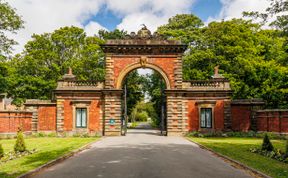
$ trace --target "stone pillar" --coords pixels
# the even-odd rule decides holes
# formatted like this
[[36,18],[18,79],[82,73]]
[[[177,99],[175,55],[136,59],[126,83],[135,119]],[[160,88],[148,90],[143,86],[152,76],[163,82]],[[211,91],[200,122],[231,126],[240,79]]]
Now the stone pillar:
[[175,65],[174,72],[174,79],[173,84],[174,82],[174,88],[177,89],[182,89],[182,80],[183,82],[182,75],[182,60],[181,56],[178,56],[178,57],[174,59],[174,67]]
[[36,106],[28,106],[27,108],[27,112],[28,111],[32,112],[32,116],[31,127],[32,132],[37,132],[38,130],[38,107]]
[[57,106],[56,110],[57,114],[56,115],[56,126],[57,132],[63,132],[64,130],[64,99],[57,99],[56,104],[57,104],[56,108]]
[[227,131],[231,131],[232,129],[232,125],[231,110],[231,100],[224,100],[224,130]]
[[108,56],[106,56],[106,61],[105,66],[106,64],[105,83],[105,87],[103,88],[108,89],[112,89],[116,86],[114,86],[115,84],[114,77],[115,79],[114,74],[114,61],[111,56],[106,55]]
[[186,124],[183,112],[183,109],[186,108],[182,105],[184,104],[183,101],[182,93],[176,93],[172,92],[174,93],[167,93],[167,134],[168,136],[172,135],[183,135],[185,132],[185,126]]
[[104,93],[104,135],[109,136],[117,136],[121,135],[121,98],[122,90],[105,90]]

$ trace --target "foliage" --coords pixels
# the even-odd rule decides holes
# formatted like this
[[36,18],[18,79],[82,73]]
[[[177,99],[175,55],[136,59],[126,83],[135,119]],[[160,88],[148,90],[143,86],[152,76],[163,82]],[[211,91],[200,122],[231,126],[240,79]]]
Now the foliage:
[[261,150],[270,152],[274,150],[274,148],[271,142],[270,141],[270,140],[267,134],[266,133],[263,139],[263,142],[261,148]]
[[161,110],[162,105],[165,105],[165,97],[163,94],[166,87],[165,84],[166,86],[165,82],[162,77],[158,72],[154,71],[150,74],[147,74],[143,83],[143,87],[144,93],[145,93],[150,96],[150,100],[153,105],[154,110],[153,112],[151,107],[151,111],[147,113],[155,113],[156,111],[156,115],[151,116],[153,123],[157,126],[159,126],[161,121]]
[[136,115],[135,120],[138,121],[144,122],[147,121],[148,117],[148,115],[146,111],[141,111],[143,112],[138,112]]
[[2,144],[0,144],[0,160],[4,155],[4,150],[2,146]]
[[37,152],[37,150],[35,149],[31,150],[26,150],[22,152],[19,152],[11,151],[4,155],[0,160],[1,162],[5,162],[20,158],[26,156]]
[[100,39],[106,40],[111,39],[122,39],[128,34],[127,31],[116,29],[113,31],[99,30],[98,34]]
[[3,1],[4,0],[0,0],[0,62],[4,62],[3,61],[10,53],[11,55],[12,46],[16,44],[18,44],[14,40],[7,37],[6,33],[8,32],[12,33],[16,33],[19,29],[23,28],[23,22],[20,16],[16,14],[16,10],[11,7],[8,3]]
[[136,105],[139,102],[143,100],[144,100],[144,94],[142,91],[142,85],[143,77],[139,75],[137,71],[135,70],[134,70],[127,75],[123,83],[123,88],[125,91],[125,85],[126,87],[127,95],[126,100],[127,98],[127,115],[131,115],[132,110]]
[[[252,147],[258,148],[260,144],[261,146],[262,139],[258,138],[210,138],[212,137],[206,138],[199,138],[191,137],[187,139],[189,139],[213,150],[214,151],[231,158],[235,160],[252,168],[262,172],[272,177],[279,178],[284,178],[288,177],[288,165],[273,159],[257,154],[251,152],[250,149]],[[276,148],[284,151],[285,141],[283,140],[272,140],[273,144]]]
[[196,42],[199,40],[200,34],[201,32],[199,28],[203,26],[204,24],[201,20],[201,19],[194,15],[190,14],[179,14],[169,19],[168,24],[158,27],[158,33],[165,37],[169,39],[180,40],[184,43],[189,44],[192,42]]
[[73,74],[76,75],[79,80],[104,80],[104,55],[99,45],[103,43],[103,41],[97,37],[87,37],[83,29],[71,26],[73,27],[63,27],[51,33],[46,33],[39,35],[34,34],[31,41],[26,44],[24,52],[19,55],[16,55],[9,63],[14,65],[14,73],[9,78],[9,87],[8,94],[21,103],[27,98],[32,99],[51,99],[53,89],[55,89],[57,82],[67,71],[68,67],[73,68]]
[[[169,34],[169,38],[181,39],[182,36],[188,40],[189,48],[186,52],[183,61],[183,76],[184,80],[208,80],[213,74],[213,70],[215,66],[220,65],[220,73],[230,80],[231,86],[233,90],[233,98],[262,98],[267,101],[267,107],[274,108],[288,108],[288,89],[288,77],[287,59],[288,55],[287,51],[286,38],[279,36],[280,31],[270,30],[263,30],[260,25],[243,19],[233,19],[228,21],[216,22],[212,22],[205,27],[200,28],[192,24],[184,23],[185,28],[196,29],[191,31],[186,30],[181,31],[180,24],[178,29],[177,25],[172,29],[169,27],[174,23],[172,18],[169,23],[158,28],[158,32],[162,34]],[[186,38],[186,36],[194,36],[190,34],[193,33],[198,38]],[[195,16],[184,16],[184,20],[189,17],[192,21]],[[182,32],[180,37],[177,33],[173,32],[179,30]],[[181,23],[180,19],[177,23]]]
[[287,158],[288,156],[288,138],[286,141],[285,152]]
[[288,163],[288,155],[286,153],[279,149],[274,149],[273,147],[273,149],[269,151],[267,150],[263,150],[263,146],[262,145],[262,149],[254,148],[252,148],[249,150],[253,153],[257,153],[263,156],[269,157],[270,158],[275,159],[282,162],[287,163]]
[[25,145],[24,138],[23,134],[21,130],[20,129],[17,133],[16,142],[14,146],[14,151],[17,152],[22,152],[26,151],[26,147]]

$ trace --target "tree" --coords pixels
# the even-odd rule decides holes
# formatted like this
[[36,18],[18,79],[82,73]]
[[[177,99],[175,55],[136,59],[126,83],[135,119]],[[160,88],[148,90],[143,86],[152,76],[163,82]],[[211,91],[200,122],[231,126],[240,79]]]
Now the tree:
[[0,144],[0,160],[4,155],[4,150],[2,146],[2,144]]
[[[253,23],[249,20],[237,19],[219,22],[211,22],[207,27],[203,27],[195,30],[195,34],[199,35],[197,39],[193,38],[189,38],[189,49],[187,50],[183,59],[183,76],[184,80],[191,80],[195,79],[208,80],[213,74],[213,68],[218,65],[220,66],[220,71],[225,77],[229,79],[233,90],[233,98],[264,98],[267,102],[267,107],[275,108],[280,107],[288,107],[288,90],[287,92],[288,85],[287,50],[284,37],[279,36],[280,31],[272,30],[263,30],[259,24]],[[176,38],[181,39],[178,34],[173,33],[175,29],[171,30],[166,27],[167,32],[163,31],[160,26],[161,33],[174,35]],[[181,36],[194,36],[191,32],[183,30]]]
[[163,36],[169,39],[181,40],[182,42],[187,44],[190,43],[199,41],[200,33],[200,28],[205,24],[198,17],[193,15],[194,14],[181,14],[173,17],[169,19],[168,24],[158,27],[157,32]]
[[15,67],[15,71],[14,75],[10,76],[11,80],[8,94],[14,98],[18,103],[22,103],[26,98],[35,99],[50,99],[52,95],[52,90],[56,88],[57,81],[66,73],[68,68],[71,67],[79,80],[104,80],[104,55],[99,45],[105,42],[97,37],[87,37],[83,29],[71,26],[73,27],[63,27],[51,33],[46,33],[39,35],[34,34],[31,41],[26,44],[23,53],[14,57],[11,61]]
[[[151,114],[150,116],[155,124],[155,125],[159,126],[161,117],[161,113],[162,105],[165,104],[164,98],[165,98],[163,93],[166,88],[165,83],[162,76],[158,72],[154,71],[150,74],[146,74],[146,77],[144,78],[143,87],[144,92],[148,94],[150,97],[150,102],[153,103],[153,108],[149,109],[148,113],[151,113]],[[153,115],[152,113],[156,113],[154,114]]]
[[100,36],[98,37],[104,40],[113,39],[122,39],[128,34],[127,31],[116,29],[113,31],[99,30],[98,35]]
[[262,145],[261,150],[266,151],[273,151],[274,149],[274,148],[271,142],[270,141],[269,137],[268,136],[266,132],[263,139],[263,141]]
[[25,147],[24,137],[22,132],[19,128],[19,131],[17,133],[16,142],[14,146],[14,151],[17,152],[22,152],[26,151],[26,145]]
[[142,77],[138,74],[137,70],[134,70],[127,75],[123,83],[123,90],[126,85],[127,95],[127,115],[131,115],[131,113],[136,104],[141,101],[144,100],[144,94],[142,91]]
[[15,33],[20,29],[23,28],[23,21],[20,16],[16,14],[16,10],[11,7],[8,3],[3,1],[4,0],[0,0],[0,62],[4,62],[3,61],[10,53],[11,55],[12,46],[16,44],[18,44],[14,40],[9,38],[5,35],[7,31],[8,32]]

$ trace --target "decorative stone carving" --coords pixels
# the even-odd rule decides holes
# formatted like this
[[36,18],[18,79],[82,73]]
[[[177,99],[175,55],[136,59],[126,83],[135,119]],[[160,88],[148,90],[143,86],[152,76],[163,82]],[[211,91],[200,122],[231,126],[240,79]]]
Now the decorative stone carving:
[[145,56],[141,56],[140,59],[140,63],[141,67],[145,68],[144,67],[146,66],[147,62],[147,57]]

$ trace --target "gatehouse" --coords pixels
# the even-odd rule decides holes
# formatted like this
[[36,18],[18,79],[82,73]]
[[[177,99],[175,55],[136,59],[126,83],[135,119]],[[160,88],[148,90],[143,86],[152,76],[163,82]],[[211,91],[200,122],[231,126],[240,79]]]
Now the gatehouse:
[[[187,47],[179,41],[165,39],[156,33],[152,34],[145,26],[136,33],[132,33],[123,39],[109,40],[104,44],[101,47],[105,54],[105,81],[82,81],[78,80],[71,69],[58,82],[57,87],[54,91],[54,98],[51,100],[27,100],[25,104],[25,111],[18,112],[18,116],[23,114],[22,121],[13,120],[14,125],[8,128],[0,127],[1,133],[16,132],[16,128],[20,125],[26,132],[56,132],[59,134],[67,134],[84,133],[110,136],[123,134],[123,128],[126,127],[122,112],[122,106],[123,82],[128,73],[136,69],[143,68],[148,68],[157,71],[162,77],[165,82],[166,87],[165,92],[165,110],[163,114],[163,119],[165,119],[165,132],[168,135],[182,135],[192,131],[201,131],[205,132],[216,131],[229,131],[234,130],[238,131],[259,130],[257,116],[257,111],[264,105],[264,101],[254,100],[241,100],[231,101],[231,97],[232,91],[228,80],[218,73],[218,66],[215,66],[214,74],[210,80],[204,80],[184,81],[182,74],[182,57]],[[17,118],[17,111],[14,116]]]

